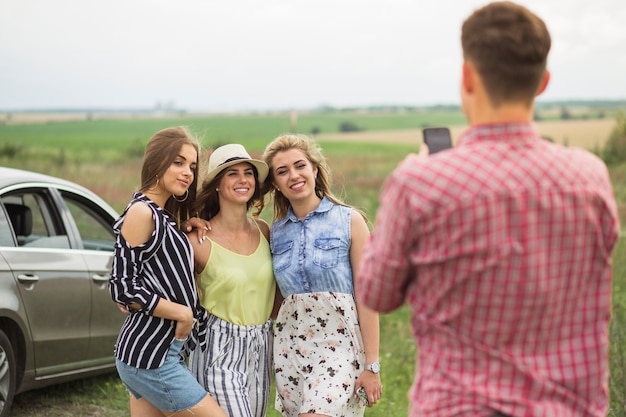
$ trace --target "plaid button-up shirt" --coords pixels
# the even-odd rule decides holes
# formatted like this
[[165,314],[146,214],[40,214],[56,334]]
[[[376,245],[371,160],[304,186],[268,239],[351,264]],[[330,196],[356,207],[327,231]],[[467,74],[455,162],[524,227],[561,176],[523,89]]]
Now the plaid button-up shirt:
[[472,126],[459,140],[456,148],[424,158],[407,158],[392,174],[385,185],[373,234],[366,248],[357,281],[357,297],[379,312],[390,312],[407,301],[412,311],[412,327],[419,347],[410,416],[488,416],[496,411],[515,416],[606,416],[608,404],[608,325],[610,313],[611,254],[620,231],[617,210],[606,166],[597,158],[584,150],[562,147],[541,139],[531,123]]

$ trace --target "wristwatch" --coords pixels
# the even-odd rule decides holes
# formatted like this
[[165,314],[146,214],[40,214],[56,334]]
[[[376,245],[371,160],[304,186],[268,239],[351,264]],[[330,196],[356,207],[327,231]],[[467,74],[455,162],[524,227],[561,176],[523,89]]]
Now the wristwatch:
[[378,362],[373,362],[375,363],[365,365],[365,370],[367,370],[375,374],[378,374],[380,371],[380,363]]

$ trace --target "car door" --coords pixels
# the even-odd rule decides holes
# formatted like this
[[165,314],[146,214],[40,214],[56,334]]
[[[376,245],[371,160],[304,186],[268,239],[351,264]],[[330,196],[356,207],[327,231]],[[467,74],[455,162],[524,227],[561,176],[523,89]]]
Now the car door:
[[21,189],[17,188],[0,197],[11,220],[14,247],[3,248],[5,259],[11,268],[24,304],[31,333],[35,360],[36,374],[38,378],[71,371],[76,368],[78,363],[87,359],[89,346],[91,307],[91,281],[81,251],[72,250],[67,229],[49,187],[32,187]]
[[114,345],[125,317],[119,310],[111,298],[108,288],[115,239],[112,229],[112,225],[115,220],[112,214],[103,209],[92,201],[78,194],[65,190],[60,190],[61,197],[71,216],[71,222],[79,239],[77,246],[86,264],[90,282],[91,305],[90,322],[90,339],[87,358],[93,366],[112,362]]

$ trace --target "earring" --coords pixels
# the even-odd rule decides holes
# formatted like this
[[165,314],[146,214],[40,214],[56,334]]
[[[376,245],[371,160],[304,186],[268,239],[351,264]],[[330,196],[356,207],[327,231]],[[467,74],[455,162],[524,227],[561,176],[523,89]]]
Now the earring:
[[215,191],[218,192],[219,192],[219,188],[216,188]]
[[159,185],[159,180],[158,176],[155,176],[156,180],[156,183],[152,186],[150,186],[149,190],[152,191],[157,190]]
[[189,192],[187,189],[184,197],[185,198],[179,199],[178,200],[174,194],[173,197],[175,200],[176,201],[180,203],[185,202],[188,197]]

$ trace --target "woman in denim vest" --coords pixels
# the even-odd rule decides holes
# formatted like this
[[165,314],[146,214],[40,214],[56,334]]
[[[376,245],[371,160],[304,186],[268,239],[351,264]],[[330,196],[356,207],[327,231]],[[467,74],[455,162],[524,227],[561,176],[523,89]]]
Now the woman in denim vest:
[[[366,405],[371,406],[379,400],[382,390],[378,352],[379,346],[379,322],[377,313],[355,301],[354,282],[362,251],[369,235],[366,219],[361,213],[338,200],[330,191],[330,172],[318,146],[308,137],[299,135],[281,135],[265,148],[264,158],[269,167],[269,174],[264,186],[274,199],[274,221],[271,228],[270,241],[275,278],[284,298],[275,324],[274,361],[277,393],[276,408],[285,416],[363,416]],[[362,398],[356,394],[363,391]]]

